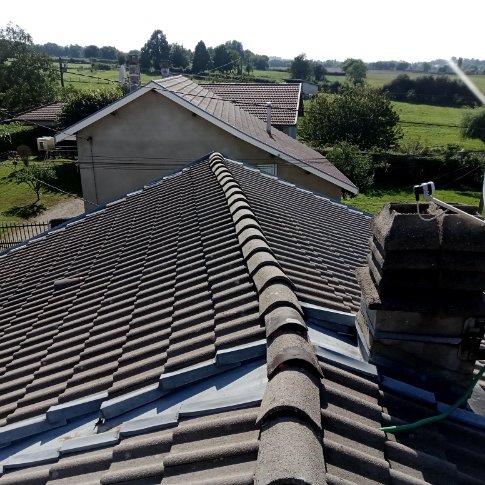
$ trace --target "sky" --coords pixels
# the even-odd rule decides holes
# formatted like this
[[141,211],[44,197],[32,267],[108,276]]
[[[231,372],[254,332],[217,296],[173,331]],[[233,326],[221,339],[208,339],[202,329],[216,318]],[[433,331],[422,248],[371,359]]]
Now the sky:
[[483,39],[483,20],[485,16],[485,1],[481,0],[386,0],[308,0],[299,2],[280,0],[245,0],[240,2],[215,0],[195,1],[145,0],[141,1],[83,0],[79,2],[26,0],[4,1],[1,10],[0,28],[10,22],[17,24],[31,35],[36,44],[51,42],[61,45],[76,44],[82,45],[113,46],[124,52],[142,47],[155,29],[162,29],[169,43],[179,43],[192,50],[200,40],[213,47],[232,39],[242,42],[244,47],[256,53],[291,59],[302,53],[315,60],[359,58],[367,62],[382,60],[428,61],[432,59],[457,57],[485,59],[485,43]]

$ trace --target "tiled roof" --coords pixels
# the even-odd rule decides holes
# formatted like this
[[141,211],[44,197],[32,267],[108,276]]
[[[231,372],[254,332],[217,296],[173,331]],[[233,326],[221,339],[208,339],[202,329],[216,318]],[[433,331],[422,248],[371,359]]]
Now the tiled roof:
[[44,122],[56,122],[58,117],[60,114],[65,103],[59,102],[55,102],[18,115],[16,119],[25,121]]
[[212,91],[224,100],[233,102],[245,110],[249,112],[266,123],[267,117],[267,110],[266,103],[272,103],[272,124],[277,125],[292,126],[296,125],[297,121],[300,102],[300,84],[246,83],[204,83],[203,87]]
[[[369,233],[369,216],[303,190],[216,154],[121,200],[2,256],[0,357],[3,367],[2,392],[3,425],[0,429],[0,462],[4,467],[0,484],[114,484],[143,483],[219,485],[295,483],[312,484],[484,484],[485,419],[466,411],[441,422],[396,436],[379,431],[380,426],[412,421],[438,413],[440,406],[433,394],[388,377],[360,356],[353,315],[359,300],[351,269],[362,264]],[[249,397],[253,387],[244,379],[229,376],[243,363],[265,358],[267,378],[263,397],[227,398],[230,385]],[[174,388],[193,396],[192,405],[179,407],[167,418],[167,407],[178,403]],[[204,402],[192,389],[197,381],[213,396]],[[48,434],[58,432],[58,444],[42,450]]]

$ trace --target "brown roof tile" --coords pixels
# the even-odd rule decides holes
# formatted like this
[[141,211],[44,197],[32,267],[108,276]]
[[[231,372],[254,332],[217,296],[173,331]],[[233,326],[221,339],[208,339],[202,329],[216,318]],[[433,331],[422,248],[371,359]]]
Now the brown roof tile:
[[223,99],[234,103],[266,123],[267,112],[266,103],[272,103],[272,124],[276,125],[291,126],[296,125],[300,106],[300,84],[245,83],[203,83],[203,87],[213,92],[218,96]]

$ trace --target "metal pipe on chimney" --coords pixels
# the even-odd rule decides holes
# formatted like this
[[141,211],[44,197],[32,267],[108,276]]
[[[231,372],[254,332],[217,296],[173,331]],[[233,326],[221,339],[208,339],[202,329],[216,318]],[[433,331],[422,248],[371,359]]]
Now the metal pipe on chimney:
[[267,132],[270,136],[271,135],[271,131],[272,113],[272,106],[271,102],[267,102],[266,104],[267,110]]

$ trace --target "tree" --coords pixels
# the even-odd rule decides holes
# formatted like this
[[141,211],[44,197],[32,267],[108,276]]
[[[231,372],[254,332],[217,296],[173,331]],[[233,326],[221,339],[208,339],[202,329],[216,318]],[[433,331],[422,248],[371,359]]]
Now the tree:
[[172,67],[186,69],[190,62],[189,56],[190,52],[182,46],[176,43],[171,45],[170,54],[170,63]]
[[232,57],[229,51],[223,43],[215,48],[214,52],[214,56],[213,60],[214,68],[222,72],[227,72],[233,69],[233,65],[236,59]]
[[116,48],[112,46],[104,46],[99,49],[99,54],[102,59],[113,60],[117,59],[118,52]]
[[311,72],[311,66],[310,62],[306,58],[306,54],[302,53],[294,58],[290,66],[290,71],[293,78],[298,79],[309,79]]
[[141,49],[140,62],[141,67],[147,69],[151,69],[159,71],[161,66],[161,61],[168,61],[170,57],[170,47],[165,36],[160,29],[154,31],[149,39]]
[[360,59],[347,58],[342,65],[342,69],[345,73],[348,80],[353,84],[363,84],[366,78],[367,68],[364,62]]
[[373,164],[372,156],[368,154],[362,153],[358,147],[347,142],[343,141],[336,144],[331,150],[326,153],[326,157],[343,173],[353,182],[358,186],[361,191],[362,191],[372,186],[374,179],[374,174],[375,170]]
[[120,98],[123,94],[120,88],[116,88],[102,89],[87,91],[76,91],[66,102],[58,118],[58,124],[60,129],[70,126],[108,105]]
[[58,92],[58,71],[53,69],[52,60],[45,54],[35,51],[31,36],[20,28],[10,23],[4,28],[0,29],[0,107],[9,113],[14,114],[55,100]]
[[100,57],[100,53],[99,48],[95,45],[88,45],[90,46],[86,46],[84,50],[84,57],[89,58],[98,58]]
[[322,64],[318,63],[316,64],[315,64],[313,68],[315,80],[317,81],[321,81],[326,73],[327,72],[325,68]]
[[485,143],[485,108],[476,108],[468,111],[464,114],[461,125],[461,134],[463,138],[472,139],[478,139],[484,143]]
[[26,184],[33,190],[36,195],[36,200],[33,204],[35,205],[39,202],[42,189],[45,187],[45,183],[51,183],[57,179],[56,174],[52,166],[38,163],[27,165],[18,170],[15,170],[8,176],[18,184]]
[[206,71],[210,67],[211,59],[208,51],[204,43],[201,39],[197,44],[194,51],[194,56],[192,64],[192,72],[196,74]]
[[347,85],[337,95],[321,94],[311,101],[309,108],[305,110],[305,116],[302,120],[300,135],[302,139],[317,147],[336,144],[342,140],[357,146],[362,150],[375,149],[386,149],[394,147],[402,135],[398,127],[399,117],[388,98],[377,89],[367,86],[359,86]]

